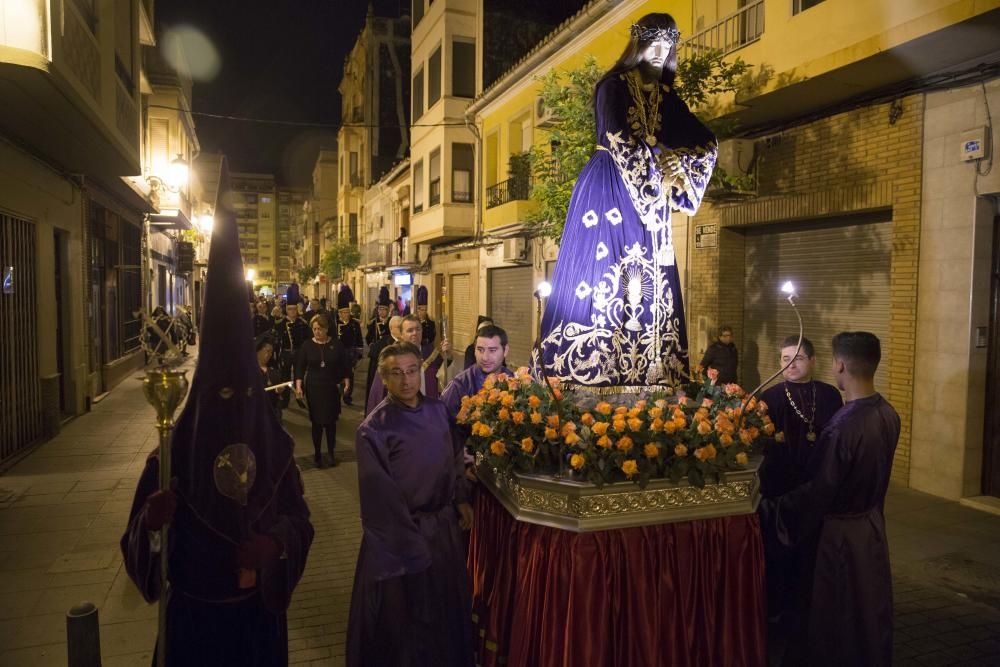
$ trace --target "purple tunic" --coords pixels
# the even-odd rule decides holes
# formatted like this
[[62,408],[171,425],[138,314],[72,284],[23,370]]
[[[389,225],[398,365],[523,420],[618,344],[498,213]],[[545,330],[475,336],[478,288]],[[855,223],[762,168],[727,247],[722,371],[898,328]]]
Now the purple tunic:
[[[255,532],[268,535],[279,541],[284,549],[284,556],[268,567],[257,572],[256,586],[248,589],[238,588],[237,545],[206,525],[181,498],[170,531],[170,559],[169,574],[171,589],[167,612],[168,665],[209,665],[232,664],[269,666],[287,664],[288,657],[286,612],[292,593],[304,570],[313,534],[297,471],[293,463],[278,485],[276,495],[252,528]],[[158,489],[159,459],[155,453],[149,457],[137,487],[127,529],[120,543],[126,570],[148,603],[160,598],[160,553],[152,551],[149,531],[146,526],[145,499]]]
[[[427,398],[438,399],[440,394],[437,377],[437,373],[444,360],[440,353],[429,366],[423,370],[424,378],[424,383],[426,390],[425,395]],[[376,372],[369,391],[366,403],[366,414],[370,414],[378,404],[382,402],[387,395],[387,390],[380,375]]]
[[467,501],[462,451],[452,442],[445,405],[436,399],[422,399],[417,408],[408,407],[389,397],[378,405],[358,428],[356,441],[363,536],[356,569],[347,636],[347,664],[352,667],[364,665],[428,665],[455,666],[472,664],[470,601],[462,544],[455,505]]
[[778,499],[762,501],[764,521],[773,523],[778,537],[787,545],[815,543],[814,568],[807,574],[808,606],[803,662],[813,665],[890,665],[892,656],[893,616],[891,576],[883,508],[891,471],[892,460],[900,432],[900,419],[892,406],[878,394],[846,403],[823,431],[813,466],[814,478]]

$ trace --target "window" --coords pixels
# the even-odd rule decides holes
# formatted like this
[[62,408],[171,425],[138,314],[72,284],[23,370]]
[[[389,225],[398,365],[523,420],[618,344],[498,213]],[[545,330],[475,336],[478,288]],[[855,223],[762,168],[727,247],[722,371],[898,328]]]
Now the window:
[[412,88],[412,116],[414,120],[420,117],[423,113],[423,102],[424,98],[423,79],[423,70],[419,70],[413,77]]
[[440,159],[441,153],[440,149],[436,149],[430,153],[429,164],[429,206],[433,206],[440,203],[441,191],[440,185],[441,177],[441,168]]
[[486,183],[487,187],[495,185],[498,181],[498,171],[499,133],[495,131],[486,136],[485,149],[485,159],[484,163]]
[[413,15],[412,24],[413,28],[415,28],[424,15],[424,0],[413,0],[412,7],[412,17]]
[[474,153],[472,144],[456,143],[452,145],[452,202],[472,203],[472,191],[473,175]]
[[422,161],[417,161],[413,167],[412,183],[413,191],[413,214],[420,213],[423,209],[423,166]]
[[453,72],[452,93],[455,97],[475,98],[475,73],[476,55],[474,42],[456,41],[453,43],[452,66]]
[[115,5],[115,67],[119,80],[130,94],[134,94],[133,59],[133,27],[132,4],[131,0],[116,0]]
[[806,10],[821,3],[824,0],[793,0],[793,5],[792,14],[794,15]]
[[428,80],[427,103],[428,109],[434,105],[441,97],[441,48],[439,45],[431,55],[428,63],[427,82]]
[[350,243],[356,245],[358,242],[358,213],[349,213],[349,235]]
[[351,151],[349,157],[350,161],[349,165],[350,175],[350,185],[353,186],[361,185],[359,171],[359,159],[357,151]]

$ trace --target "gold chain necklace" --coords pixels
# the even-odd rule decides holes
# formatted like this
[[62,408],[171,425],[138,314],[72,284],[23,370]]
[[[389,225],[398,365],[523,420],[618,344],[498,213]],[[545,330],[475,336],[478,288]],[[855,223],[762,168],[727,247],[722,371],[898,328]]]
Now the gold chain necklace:
[[631,69],[626,76],[628,88],[634,103],[638,122],[632,124],[632,129],[640,131],[647,145],[654,147],[657,143],[655,133],[659,126],[659,109],[661,98],[661,85],[657,82],[647,96],[643,89],[643,85],[640,73],[637,69]]
[[815,442],[817,437],[814,428],[817,407],[816,394],[816,386],[815,382],[811,382],[812,388],[812,413],[811,417],[807,418],[795,403],[788,388],[787,383],[783,383],[784,392],[791,407],[801,420],[807,424],[808,428],[806,439],[810,442]]

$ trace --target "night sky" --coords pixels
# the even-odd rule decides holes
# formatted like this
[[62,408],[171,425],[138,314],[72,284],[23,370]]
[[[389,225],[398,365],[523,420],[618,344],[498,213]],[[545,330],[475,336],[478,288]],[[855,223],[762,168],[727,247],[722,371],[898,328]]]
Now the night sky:
[[[369,2],[363,0],[163,0],[154,6],[158,40],[168,31],[187,24],[203,32],[220,53],[221,66],[212,81],[196,81],[193,93],[194,112],[331,125],[325,129],[238,121],[195,116],[198,135],[203,151],[221,151],[227,155],[232,171],[252,171],[275,174],[283,185],[309,185],[318,147],[332,145],[340,119],[340,101],[337,87],[341,79],[344,60],[361,30]],[[546,19],[564,18],[584,4],[584,0],[550,0],[541,11],[536,0],[488,0],[488,4],[520,5],[550,14]],[[379,15],[408,14],[409,0],[378,0],[374,4]]]

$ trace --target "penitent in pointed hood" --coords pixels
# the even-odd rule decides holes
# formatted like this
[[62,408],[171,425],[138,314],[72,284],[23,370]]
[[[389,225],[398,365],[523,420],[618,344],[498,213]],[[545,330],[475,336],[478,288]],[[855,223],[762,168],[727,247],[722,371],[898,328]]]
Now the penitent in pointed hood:
[[223,538],[239,544],[252,525],[272,500],[279,482],[293,464],[294,441],[282,428],[268,404],[256,358],[251,317],[246,305],[246,288],[235,215],[231,202],[228,177],[224,172],[220,185],[220,205],[216,212],[207,272],[198,360],[189,395],[174,432],[172,455],[173,470],[178,479],[178,492],[195,514]]

